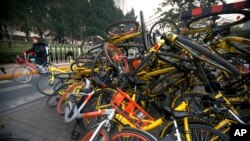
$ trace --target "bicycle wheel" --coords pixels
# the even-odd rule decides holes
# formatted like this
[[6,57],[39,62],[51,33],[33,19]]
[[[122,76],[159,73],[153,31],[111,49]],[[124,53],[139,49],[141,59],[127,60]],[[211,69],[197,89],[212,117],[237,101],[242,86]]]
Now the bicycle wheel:
[[61,97],[61,95],[57,94],[53,94],[49,96],[46,101],[46,105],[50,108],[55,108],[57,105]]
[[111,136],[111,141],[136,141],[134,140],[143,141],[157,141],[157,140],[154,136],[149,133],[145,131],[134,128],[126,128],[122,129],[122,131],[119,131],[115,133]]
[[[108,132],[104,129],[100,129],[100,130],[96,136],[94,137],[93,141],[110,141],[110,137]],[[89,141],[91,137],[94,133],[96,129],[91,129],[93,130],[88,131],[84,136],[82,139],[82,141]]]
[[[215,54],[206,48],[203,47],[197,44],[196,44],[189,40],[181,36],[178,36],[176,39],[176,41],[178,45],[179,46],[186,49],[187,50],[198,59],[199,59],[206,62],[211,64],[217,67],[218,68],[222,69],[226,71],[231,74],[231,75],[236,77],[241,76],[241,74],[237,68],[227,61],[219,56]],[[173,36],[173,34],[171,33],[167,33],[167,38],[172,38]]]
[[[104,40],[99,36],[89,36],[85,38],[84,39],[81,44],[80,49],[81,47],[81,53],[84,54],[88,54],[88,52],[94,48],[95,48],[103,44]],[[98,48],[94,50],[97,51],[97,49],[101,49],[99,48]]]
[[148,51],[149,46],[148,41],[148,35],[146,31],[146,27],[144,18],[143,11],[140,11],[140,15],[141,29],[141,34],[144,47],[145,51]]
[[91,66],[91,77],[94,82],[94,83],[96,86],[107,87],[109,83],[110,78],[111,79],[110,75],[109,75],[112,70],[111,70],[109,66],[110,66],[106,56],[105,57],[104,51],[100,51],[96,56]]
[[47,96],[52,95],[54,92],[54,84],[56,84],[59,80],[55,78],[52,82],[51,78],[51,74],[50,73],[46,73],[46,74],[41,75],[39,79],[36,82],[36,86],[38,90],[41,94],[43,94]]
[[180,32],[179,28],[178,27],[172,20],[167,19],[163,19],[159,21],[154,24],[153,25],[150,30],[149,33],[149,40],[152,47],[155,44],[157,36],[159,38],[160,38],[162,33],[171,32],[177,34],[181,33]]
[[250,40],[245,38],[232,36],[228,36],[230,37],[225,37],[224,39],[229,46],[232,47],[238,51],[246,55],[250,56]]
[[61,97],[66,91],[68,87],[73,83],[69,82],[64,82],[64,80],[60,80],[62,81],[58,81],[55,85],[54,88],[54,92],[51,96],[50,94],[46,102],[46,105],[50,108],[55,108]]
[[[110,101],[113,95],[114,91],[111,89],[102,89],[97,91],[96,91],[84,108],[82,109],[81,113],[91,112],[93,111],[100,110],[104,109],[111,108],[111,106]],[[79,125],[83,125],[82,129],[83,128],[91,129],[92,128],[96,125],[101,122],[102,118],[100,117],[93,117],[89,118],[84,118],[79,122],[83,123]],[[80,104],[84,103],[82,102],[84,101],[79,101],[78,103],[78,107],[80,107]],[[82,100],[84,100],[83,98]]]
[[221,54],[222,57],[230,62],[236,67],[244,74],[248,74],[250,71],[250,60],[249,56],[239,53],[224,53],[226,54]]
[[110,25],[106,30],[106,32],[108,35],[115,36],[121,36],[130,34],[135,32],[138,31],[139,26],[138,22],[130,20],[122,20],[124,21],[120,21]]
[[64,104],[67,104],[68,96],[72,93],[78,93],[83,86],[84,88],[84,83],[82,82],[78,82],[80,83],[75,83],[68,87],[64,94],[61,96],[59,102],[57,104],[56,110],[59,115],[64,115],[65,111],[65,107],[66,105]]
[[123,54],[121,50],[120,50],[115,46],[107,42],[105,43],[104,44],[103,49],[106,57],[107,57],[108,60],[111,65],[120,73],[120,72],[124,73],[128,73],[129,71],[129,66],[127,61],[127,57]]
[[19,66],[15,68],[12,74],[12,79],[13,77],[15,81],[21,83],[26,83],[30,81],[32,77],[33,74],[31,69],[27,67],[23,66]]
[[[190,132],[190,136],[192,141],[209,141],[213,140],[220,141],[228,141],[230,140],[228,136],[224,134],[210,126],[205,124],[193,123],[188,123],[189,128]],[[167,135],[173,136],[174,139],[175,137],[176,132],[172,131],[173,126],[172,126],[170,127],[169,127],[168,131],[164,130],[163,131],[162,135],[165,135],[162,137],[165,137]],[[178,128],[181,136],[185,141],[185,135],[184,126],[182,125],[178,126]]]
[[250,13],[249,11],[241,10],[231,10],[229,11],[225,11],[214,13],[209,14],[200,16],[195,18],[191,20],[187,23],[187,27],[194,30],[204,30],[209,29],[214,27],[214,26],[218,28],[227,28],[244,22],[250,19]]

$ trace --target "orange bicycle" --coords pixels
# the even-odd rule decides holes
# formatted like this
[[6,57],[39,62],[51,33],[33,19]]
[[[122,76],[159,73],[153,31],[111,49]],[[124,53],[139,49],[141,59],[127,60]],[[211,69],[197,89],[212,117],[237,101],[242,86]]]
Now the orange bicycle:
[[32,77],[33,73],[32,69],[33,70],[38,71],[40,73],[46,73],[48,69],[46,66],[47,65],[38,65],[30,62],[29,59],[31,55],[34,55],[31,53],[27,56],[29,57],[26,57],[26,53],[24,52],[23,52],[20,54],[24,57],[22,57],[18,55],[16,61],[20,66],[16,67],[13,72],[12,74],[12,78],[16,81],[20,83],[26,83],[30,81]]

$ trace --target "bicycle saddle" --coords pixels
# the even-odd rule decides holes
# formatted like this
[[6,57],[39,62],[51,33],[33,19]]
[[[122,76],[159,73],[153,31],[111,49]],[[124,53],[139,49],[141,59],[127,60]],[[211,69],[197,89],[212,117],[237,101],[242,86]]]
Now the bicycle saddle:
[[164,106],[163,109],[166,113],[166,115],[170,115],[174,117],[175,118],[183,118],[189,116],[189,113],[185,111],[178,111],[168,108],[170,107]]

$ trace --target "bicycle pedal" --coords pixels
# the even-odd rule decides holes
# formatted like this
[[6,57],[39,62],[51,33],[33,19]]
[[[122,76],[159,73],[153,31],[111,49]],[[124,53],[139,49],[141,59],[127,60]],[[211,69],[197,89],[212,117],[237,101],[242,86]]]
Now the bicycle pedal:
[[73,130],[71,133],[71,139],[74,140],[78,140],[80,137],[80,132]]

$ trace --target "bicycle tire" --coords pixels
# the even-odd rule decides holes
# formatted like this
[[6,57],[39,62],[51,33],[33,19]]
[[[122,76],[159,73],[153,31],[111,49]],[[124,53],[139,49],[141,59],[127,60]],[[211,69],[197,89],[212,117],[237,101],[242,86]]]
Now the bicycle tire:
[[85,68],[89,69],[91,66],[91,64],[94,58],[94,55],[93,55],[89,53],[90,54],[86,55],[84,54],[80,56],[75,59],[75,62],[71,63],[70,70],[71,68],[71,72],[72,71],[78,70],[78,68]]
[[[81,113],[90,112],[94,111],[99,110],[110,108],[111,108],[110,99],[111,101],[114,91],[111,89],[105,88],[107,89],[101,89],[95,92],[94,94],[90,100],[82,110]],[[80,120],[83,129],[84,128],[90,129],[92,128],[99,123],[100,123],[102,118],[98,117],[93,117],[91,118],[84,118]],[[82,102],[83,101],[79,101],[78,107],[79,107]]]
[[[107,131],[104,129],[100,129],[99,133],[98,131],[99,136],[100,136],[102,137],[98,138],[95,137],[93,141],[101,141],[99,140],[106,141],[110,141],[110,136],[108,132],[109,131]],[[90,130],[83,136],[82,141],[89,141],[91,137],[96,129],[91,129],[93,130]]]
[[230,36],[229,37],[225,37],[224,39],[230,46],[234,48],[238,51],[249,56],[250,56],[250,40],[245,38],[240,37],[236,37]]
[[78,82],[80,83],[75,83],[73,84],[68,88],[67,89],[65,92],[60,98],[59,102],[57,104],[56,110],[59,115],[64,115],[65,111],[64,112],[65,108],[64,110],[65,107],[63,107],[65,103],[67,100],[67,98],[72,90],[74,90],[75,87],[80,86],[82,87],[84,85],[83,82]]
[[[130,34],[135,32],[138,31],[139,27],[139,26],[138,22],[131,20],[121,20],[123,21],[119,21],[110,25],[106,30],[106,33],[111,36],[122,36]],[[119,30],[119,26],[123,26],[124,25],[125,27],[125,31],[119,31],[118,28]]]
[[134,128],[126,128],[122,129],[122,131],[119,131],[111,135],[111,141],[117,141],[117,140],[121,141],[125,140],[126,141],[133,141],[137,139],[137,140],[148,141],[158,141],[154,136],[149,133],[145,131]]
[[61,73],[55,74],[55,76],[54,77],[59,79],[62,80],[71,79],[71,76],[75,74],[77,72],[67,72],[65,73]]
[[[217,130],[216,130],[212,127],[208,125],[199,123],[190,123],[189,121],[188,125],[190,130],[191,135],[190,133],[191,139],[193,141],[199,141],[203,140],[203,141],[211,140],[211,138],[206,137],[205,140],[202,137],[202,135],[205,135],[207,133],[207,135],[209,135],[208,133],[210,133],[210,134],[215,136],[219,138],[218,140],[228,141],[230,140],[228,136],[224,134]],[[172,128],[174,128],[173,126],[169,126],[167,130],[165,128],[163,131],[161,136],[163,137],[164,136],[168,134],[174,134],[176,133],[171,133]],[[179,127],[178,126],[181,135],[185,136],[184,133],[183,128],[184,130],[183,124],[183,122],[181,126],[180,124]],[[197,133],[200,132],[200,134],[195,134],[194,136],[194,133]]]
[[96,48],[96,46],[102,45],[104,41],[101,37],[97,36],[89,36],[85,38],[84,38],[82,42],[80,47],[82,55],[83,54],[88,54],[90,50],[92,50]]
[[[31,69],[23,66],[19,66],[17,67],[13,70],[12,77],[16,82],[21,83],[26,83],[30,81],[33,75],[33,73]],[[26,68],[26,72],[25,70]]]
[[[196,44],[189,40],[181,36],[177,36],[176,40],[184,45],[186,45],[191,48],[198,52],[199,52],[199,58],[209,63],[212,63],[208,61],[211,61],[212,59],[213,65],[227,71],[228,72],[233,76],[237,77],[241,75],[241,74],[237,68],[227,61],[221,57],[213,53],[206,48],[203,47],[197,44]],[[172,36],[173,34],[171,33],[166,36]],[[214,64],[215,63],[217,64]]]
[[144,47],[145,51],[149,52],[148,51],[149,46],[148,41],[148,36],[147,35],[145,22],[144,17],[143,11],[140,11],[140,16],[141,30],[141,34]]
[[46,101],[46,105],[50,108],[55,108],[57,105],[60,99],[63,94],[63,91],[67,91],[66,90],[70,84],[60,84],[61,86],[54,90],[54,93],[48,97],[48,99]]
[[58,82],[56,82],[58,83],[54,85],[61,85],[56,87],[58,88],[54,89],[54,93],[48,97],[48,99],[46,101],[46,105],[50,108],[55,108],[61,97],[67,89],[72,83],[66,83],[66,84],[60,81]]
[[55,81],[53,82],[52,83],[50,79],[51,75],[52,74],[46,73],[48,74],[44,74],[40,76],[36,82],[36,87],[38,91],[42,94],[46,96],[52,95],[54,92],[54,84],[56,84],[56,82],[54,82],[58,80],[53,80]]
[[225,59],[232,63],[235,67],[236,67],[244,74],[248,74],[250,71],[250,60],[249,56],[244,54],[238,53],[224,53],[226,54],[221,54],[220,56]]
[[61,97],[62,96],[57,94],[53,95],[53,94],[49,96],[46,101],[46,105],[50,108],[55,108],[57,105]]
[[[153,35],[155,30],[159,30],[160,33],[173,32],[171,33],[179,34],[180,32],[180,31],[178,27],[172,20],[167,19],[164,19],[160,20],[153,24],[151,28],[150,27],[149,36],[149,40],[152,47],[155,43],[155,39]],[[170,27],[170,31],[169,29]],[[160,34],[159,36],[161,36]],[[156,28],[158,29],[155,29]]]
[[102,50],[96,54],[96,57],[95,57],[91,66],[91,78],[96,86],[99,86],[103,88],[108,86],[108,82],[109,76],[108,77],[106,69],[108,66],[109,62],[107,62],[107,60],[103,50]]
[[59,79],[59,81],[55,83],[53,88],[54,90],[54,92],[58,90],[58,88],[59,90],[62,85],[63,87],[63,85],[68,83],[70,79]]
[[104,53],[107,58],[109,62],[115,69],[119,71],[120,74],[121,71],[126,74],[127,73],[129,73],[129,66],[127,60],[127,56],[126,58],[124,54],[123,54],[121,50],[120,50],[115,46],[107,42],[105,42],[103,47]]
[[150,97],[151,95],[151,97],[160,95],[165,92],[168,92],[168,90],[174,88],[178,88],[183,81],[179,81],[185,77],[185,75],[177,70],[174,70],[172,71],[161,75],[157,80],[153,81],[149,84],[150,94],[148,94]]
[[[194,30],[203,30],[211,28],[214,28],[211,26],[215,26],[214,25],[210,24],[212,25],[206,25],[203,27],[196,27],[198,28],[192,27],[192,24],[196,24],[194,23],[200,20],[206,21],[206,22],[209,20],[205,18],[213,17],[217,16],[221,14],[240,14],[244,15],[244,18],[241,19],[237,21],[235,21],[231,23],[227,23],[223,25],[219,25],[217,24],[215,25],[218,28],[228,28],[235,25],[242,23],[250,19],[250,12],[245,10],[231,10],[229,11],[224,11],[208,14],[197,17],[194,17],[196,18],[190,20],[189,22],[188,20],[187,26],[189,29]],[[201,24],[199,25],[203,25],[205,24]],[[232,19],[232,16],[231,17]]]

